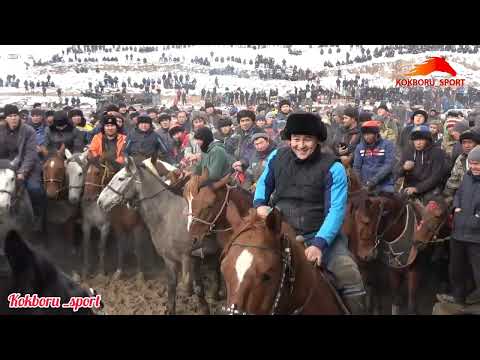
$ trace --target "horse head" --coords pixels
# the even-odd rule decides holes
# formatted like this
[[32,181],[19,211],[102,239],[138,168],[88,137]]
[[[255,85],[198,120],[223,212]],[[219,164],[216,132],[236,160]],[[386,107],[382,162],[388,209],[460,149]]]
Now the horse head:
[[436,237],[445,224],[446,226],[448,222],[448,206],[441,196],[436,196],[429,199],[426,206],[423,206],[420,202],[415,202],[414,205],[421,217],[420,221],[419,221],[415,231],[415,240],[424,243],[431,241]]
[[97,158],[93,158],[88,160],[87,171],[86,170],[84,189],[83,199],[88,201],[92,201],[96,199],[99,195],[102,190],[110,181],[115,173],[114,169],[112,169],[108,162],[102,162]]
[[0,160],[0,216],[6,215],[10,210],[12,206],[12,200],[15,195],[16,189],[16,175],[15,168],[11,161],[5,160]]
[[60,193],[65,189],[66,181],[65,151],[65,146],[66,145],[62,144],[59,150],[56,152],[46,160],[43,166],[43,177],[45,190],[48,198],[51,199],[58,199]]
[[139,171],[132,157],[128,157],[124,160],[126,166],[116,173],[100,194],[98,198],[97,203],[101,209],[109,213],[113,207],[133,199],[136,195],[137,191],[135,184]]
[[86,169],[87,163],[87,153],[85,152],[81,154],[77,154],[73,156],[67,160],[66,173],[67,179],[68,177],[69,189],[68,196],[70,203],[74,204],[78,204],[81,198],[85,180]]
[[273,209],[264,221],[257,217],[256,210],[252,209],[247,217],[242,218],[235,204],[229,203],[227,210],[227,218],[233,229],[233,234],[230,242],[222,253],[221,270],[225,280],[227,291],[227,303],[229,309],[235,308],[250,314],[268,314],[275,312],[277,292],[281,291],[282,287],[280,285],[284,271],[283,262],[287,236],[294,237],[293,231],[289,230],[288,234],[282,235],[282,215],[277,209]]
[[346,218],[344,225],[344,230],[349,239],[349,246],[355,257],[362,261],[370,261],[376,258],[377,254],[378,239],[377,238],[380,223],[383,213],[384,203],[382,198],[377,196],[371,197],[365,192],[351,198],[348,205]]

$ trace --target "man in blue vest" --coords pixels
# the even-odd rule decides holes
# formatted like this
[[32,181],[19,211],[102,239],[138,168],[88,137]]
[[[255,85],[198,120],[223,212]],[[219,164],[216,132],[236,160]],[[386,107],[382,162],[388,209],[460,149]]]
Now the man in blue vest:
[[[254,205],[260,217],[265,218],[271,210],[269,206],[270,202],[281,210],[288,223],[294,228],[298,235],[302,235],[306,243],[305,256],[310,261],[325,264],[326,268],[335,276],[335,284],[352,314],[365,314],[365,291],[361,275],[348,250],[348,240],[340,231],[344,220],[348,189],[345,169],[335,156],[320,151],[320,143],[326,140],[327,130],[320,118],[312,113],[298,112],[289,115],[283,136],[290,141],[290,145],[273,151],[268,158],[264,170],[257,183],[254,200]],[[270,196],[275,192],[272,201]]]

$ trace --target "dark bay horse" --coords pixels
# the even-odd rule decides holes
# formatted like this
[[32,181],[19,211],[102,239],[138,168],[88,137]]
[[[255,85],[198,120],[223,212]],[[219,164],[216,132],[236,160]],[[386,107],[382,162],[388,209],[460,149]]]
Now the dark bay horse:
[[304,253],[304,244],[296,241],[295,233],[291,227],[283,221],[280,213],[275,207],[264,221],[258,218],[255,209],[250,210],[249,216],[243,219],[235,205],[231,204],[227,209],[227,218],[233,229],[231,241],[224,250],[222,254],[221,269],[225,279],[227,290],[227,305],[223,310],[228,314],[256,314],[260,315],[275,314],[324,314],[340,315],[346,313],[336,295],[335,291],[323,274],[321,270],[306,260]]
[[[64,308],[60,305],[68,302],[71,297],[88,297],[95,296],[96,292],[92,289],[86,290],[81,287],[59,269],[51,262],[47,256],[43,254],[38,250],[34,248],[14,231],[10,231],[6,236],[4,243],[2,247],[9,266],[7,273],[0,273],[0,315],[27,314],[36,314],[40,315],[57,314],[66,314],[90,315],[95,313],[103,307],[103,302],[99,309],[89,308],[83,308],[75,312],[72,309]],[[35,293],[38,297],[60,297],[59,308],[10,308],[8,298],[10,294],[19,294],[22,297],[29,293],[32,297]],[[16,295],[10,298],[12,306],[16,300],[20,302]],[[52,301],[52,305],[57,306]]]

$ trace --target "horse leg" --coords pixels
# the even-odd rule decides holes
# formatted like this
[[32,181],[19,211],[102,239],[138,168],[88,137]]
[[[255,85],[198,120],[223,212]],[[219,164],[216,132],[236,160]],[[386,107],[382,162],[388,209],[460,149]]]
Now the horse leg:
[[64,232],[67,244],[68,244],[72,246],[71,251],[71,255],[75,256],[77,253],[77,251],[75,243],[75,237],[74,226],[75,224],[73,219],[69,219],[63,226],[64,228]]
[[192,271],[192,259],[190,255],[188,254],[184,254],[181,261],[182,267],[182,279],[178,286],[182,293],[185,293],[186,296],[192,296],[193,292],[193,288],[191,275]]
[[212,261],[214,262],[214,279],[213,283],[214,283],[213,291],[210,292],[209,295],[210,298],[215,301],[219,301],[225,294],[223,290],[223,284],[221,272],[220,267],[219,256],[216,255],[212,257]]
[[89,248],[91,236],[91,226],[87,219],[84,218],[83,221],[82,225],[83,241],[83,258],[82,275],[82,279],[87,279],[88,274],[89,262]]
[[391,269],[389,271],[389,276],[392,294],[392,315],[399,315],[400,313],[401,297],[400,287],[401,283],[401,273],[398,271]]
[[120,277],[122,273],[123,264],[123,260],[125,249],[124,249],[126,245],[126,237],[122,229],[115,229],[114,231],[115,239],[117,243],[117,267],[115,272],[112,277],[113,280],[118,280]]
[[177,272],[176,265],[175,261],[164,256],[165,265],[166,265],[168,283],[167,290],[167,294],[168,298],[166,315],[175,315],[176,311],[176,299],[177,277]]
[[205,288],[202,280],[201,271],[201,259],[198,257],[192,257],[193,279],[194,292],[198,299],[200,307],[200,313],[206,315],[210,314],[208,303],[205,298]]
[[134,249],[136,258],[137,266],[137,278],[140,282],[144,280],[143,269],[143,259],[142,246],[143,240],[144,230],[142,226],[137,226],[137,227],[133,229],[132,233],[134,242]]
[[418,270],[416,264],[413,264],[411,268],[408,270],[407,275],[408,298],[408,314],[412,315],[416,314],[417,307],[416,300],[417,288],[418,290],[419,276]]
[[99,253],[99,272],[101,275],[105,275],[105,257],[106,245],[109,233],[110,233],[110,224],[106,224],[102,225],[100,231]]

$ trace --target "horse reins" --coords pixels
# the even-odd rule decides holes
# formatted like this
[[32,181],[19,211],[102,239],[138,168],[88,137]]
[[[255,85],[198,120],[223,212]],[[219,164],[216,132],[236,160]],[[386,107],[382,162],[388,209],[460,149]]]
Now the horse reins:
[[231,189],[236,188],[236,186],[229,186],[228,184],[226,185],[227,189],[226,195],[219,212],[218,213],[211,222],[195,217],[192,213],[187,215],[192,216],[192,222],[198,222],[209,226],[209,230],[207,233],[207,235],[213,232],[217,233],[220,232],[226,232],[232,230],[232,227],[231,227],[224,229],[220,229],[216,230],[214,229],[216,225],[217,220],[219,219],[225,208],[228,202]]

